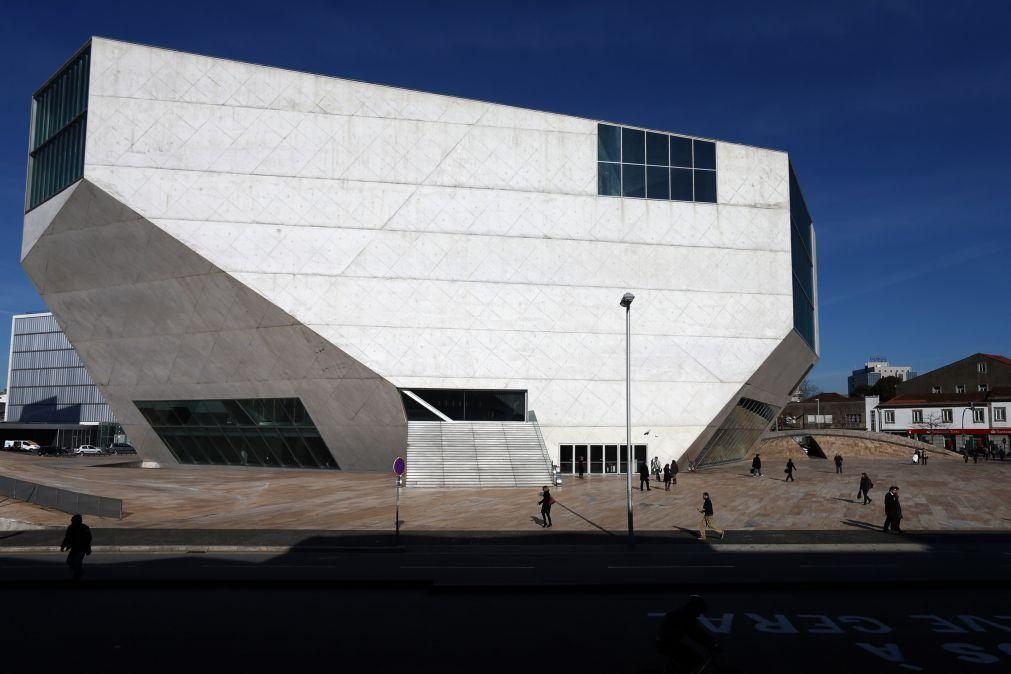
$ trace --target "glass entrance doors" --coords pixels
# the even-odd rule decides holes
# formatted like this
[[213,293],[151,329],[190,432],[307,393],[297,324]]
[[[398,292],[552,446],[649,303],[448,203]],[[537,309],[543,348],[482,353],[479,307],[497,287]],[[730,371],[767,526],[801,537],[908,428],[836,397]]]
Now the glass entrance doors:
[[[627,469],[627,446],[623,444],[560,444],[559,467],[561,474],[579,474],[580,472],[591,475],[624,474]],[[634,449],[634,459],[633,472],[637,471],[638,461],[647,461],[647,444],[635,444]]]

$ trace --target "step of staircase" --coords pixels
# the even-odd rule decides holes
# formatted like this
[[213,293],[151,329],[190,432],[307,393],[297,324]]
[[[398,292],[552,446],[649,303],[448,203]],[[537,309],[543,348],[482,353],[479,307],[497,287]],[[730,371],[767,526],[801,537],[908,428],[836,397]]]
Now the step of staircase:
[[550,461],[539,430],[536,423],[520,422],[464,422],[408,421],[408,441],[406,487],[530,487],[550,484],[552,477]]

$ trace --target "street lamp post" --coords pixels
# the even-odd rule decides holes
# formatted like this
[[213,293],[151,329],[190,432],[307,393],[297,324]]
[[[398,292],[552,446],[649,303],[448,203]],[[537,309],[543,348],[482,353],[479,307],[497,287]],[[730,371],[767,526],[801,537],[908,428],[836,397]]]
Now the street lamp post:
[[821,426],[820,403],[820,399],[816,399],[815,401],[817,405],[816,410],[816,420],[817,426],[820,430]]
[[628,543],[629,547],[634,547],[634,537],[632,491],[632,465],[634,458],[634,453],[631,441],[631,427],[630,418],[631,414],[630,397],[630,307],[635,296],[629,292],[625,292],[619,304],[626,309],[626,450],[627,468],[626,472]]

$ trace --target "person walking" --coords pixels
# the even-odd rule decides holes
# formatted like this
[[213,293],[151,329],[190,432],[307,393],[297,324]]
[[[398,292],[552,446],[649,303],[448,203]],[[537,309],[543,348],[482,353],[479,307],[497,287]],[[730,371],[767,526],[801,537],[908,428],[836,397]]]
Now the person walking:
[[577,473],[579,479],[584,479],[585,469],[585,460],[583,456],[577,456]]
[[761,460],[760,455],[756,453],[755,457],[753,458],[751,470],[752,476],[758,477],[762,475],[761,468],[762,464]]
[[548,486],[543,486],[542,489],[541,500],[537,503],[541,506],[542,528],[552,527],[551,512],[551,506],[555,503],[555,499],[552,497]]
[[645,461],[641,461],[639,464],[640,488],[642,492],[645,485],[645,490],[651,490],[650,485],[650,473],[646,464]]
[[786,476],[785,481],[795,481],[793,474],[796,469],[795,465],[791,458],[789,458],[785,469]]
[[903,533],[901,526],[902,512],[899,500],[899,488],[893,484],[889,489],[885,497],[885,508],[886,518],[882,530],[886,532],[891,530],[897,533]]
[[671,473],[670,464],[665,464],[663,468],[663,480],[665,488],[665,491],[670,491],[671,485]]
[[677,475],[679,471],[679,467],[676,459],[672,459],[670,466],[671,472],[672,484],[676,486],[677,482]]
[[834,462],[837,474],[842,474],[843,470],[842,469],[843,459],[842,455],[837,453],[834,457]]
[[725,531],[717,528],[714,521],[714,508],[708,492],[703,492],[703,503],[699,511],[702,515],[702,522],[700,528],[700,540],[706,540],[706,535],[708,528],[720,534],[721,540],[725,537]]
[[870,479],[866,472],[863,472],[860,477],[857,499],[863,498],[863,504],[865,505],[871,502],[872,500],[869,496],[869,490],[873,487],[873,483]]
[[92,533],[89,527],[83,523],[83,517],[79,514],[74,514],[71,519],[71,524],[67,527],[60,551],[70,551],[65,562],[71,570],[73,581],[80,581],[83,575],[83,560],[85,556],[91,554]]

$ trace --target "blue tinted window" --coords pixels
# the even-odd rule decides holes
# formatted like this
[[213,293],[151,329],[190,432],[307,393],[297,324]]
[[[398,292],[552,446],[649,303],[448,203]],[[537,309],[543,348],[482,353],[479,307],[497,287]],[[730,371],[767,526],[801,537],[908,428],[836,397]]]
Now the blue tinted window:
[[694,140],[694,168],[716,169],[715,143],[707,141]]
[[646,136],[646,147],[647,163],[653,165],[668,166],[668,135],[649,132]]
[[621,164],[613,163],[598,162],[598,195],[613,196],[621,196]]
[[669,180],[670,174],[670,169],[666,167],[654,166],[647,166],[647,186],[646,196],[650,199],[655,199],[670,200]]
[[671,168],[671,199],[682,201],[693,201],[693,172],[689,169],[685,169]]
[[598,195],[635,197],[661,200],[694,201],[715,203],[717,199],[715,142],[707,141],[598,123]]
[[620,162],[621,142],[621,131],[620,127],[604,124],[598,124],[598,160],[612,162]]
[[641,198],[645,197],[645,178],[644,171],[645,167],[640,165],[624,164],[622,167],[622,176],[623,196],[630,197],[637,197]]
[[626,163],[645,164],[645,132],[638,130],[623,128],[622,131],[622,162]]
[[700,202],[704,202],[715,203],[717,199],[716,188],[716,173],[713,171],[697,170],[694,173],[695,201]]
[[670,165],[678,167],[692,168],[692,139],[675,136],[670,136]]

